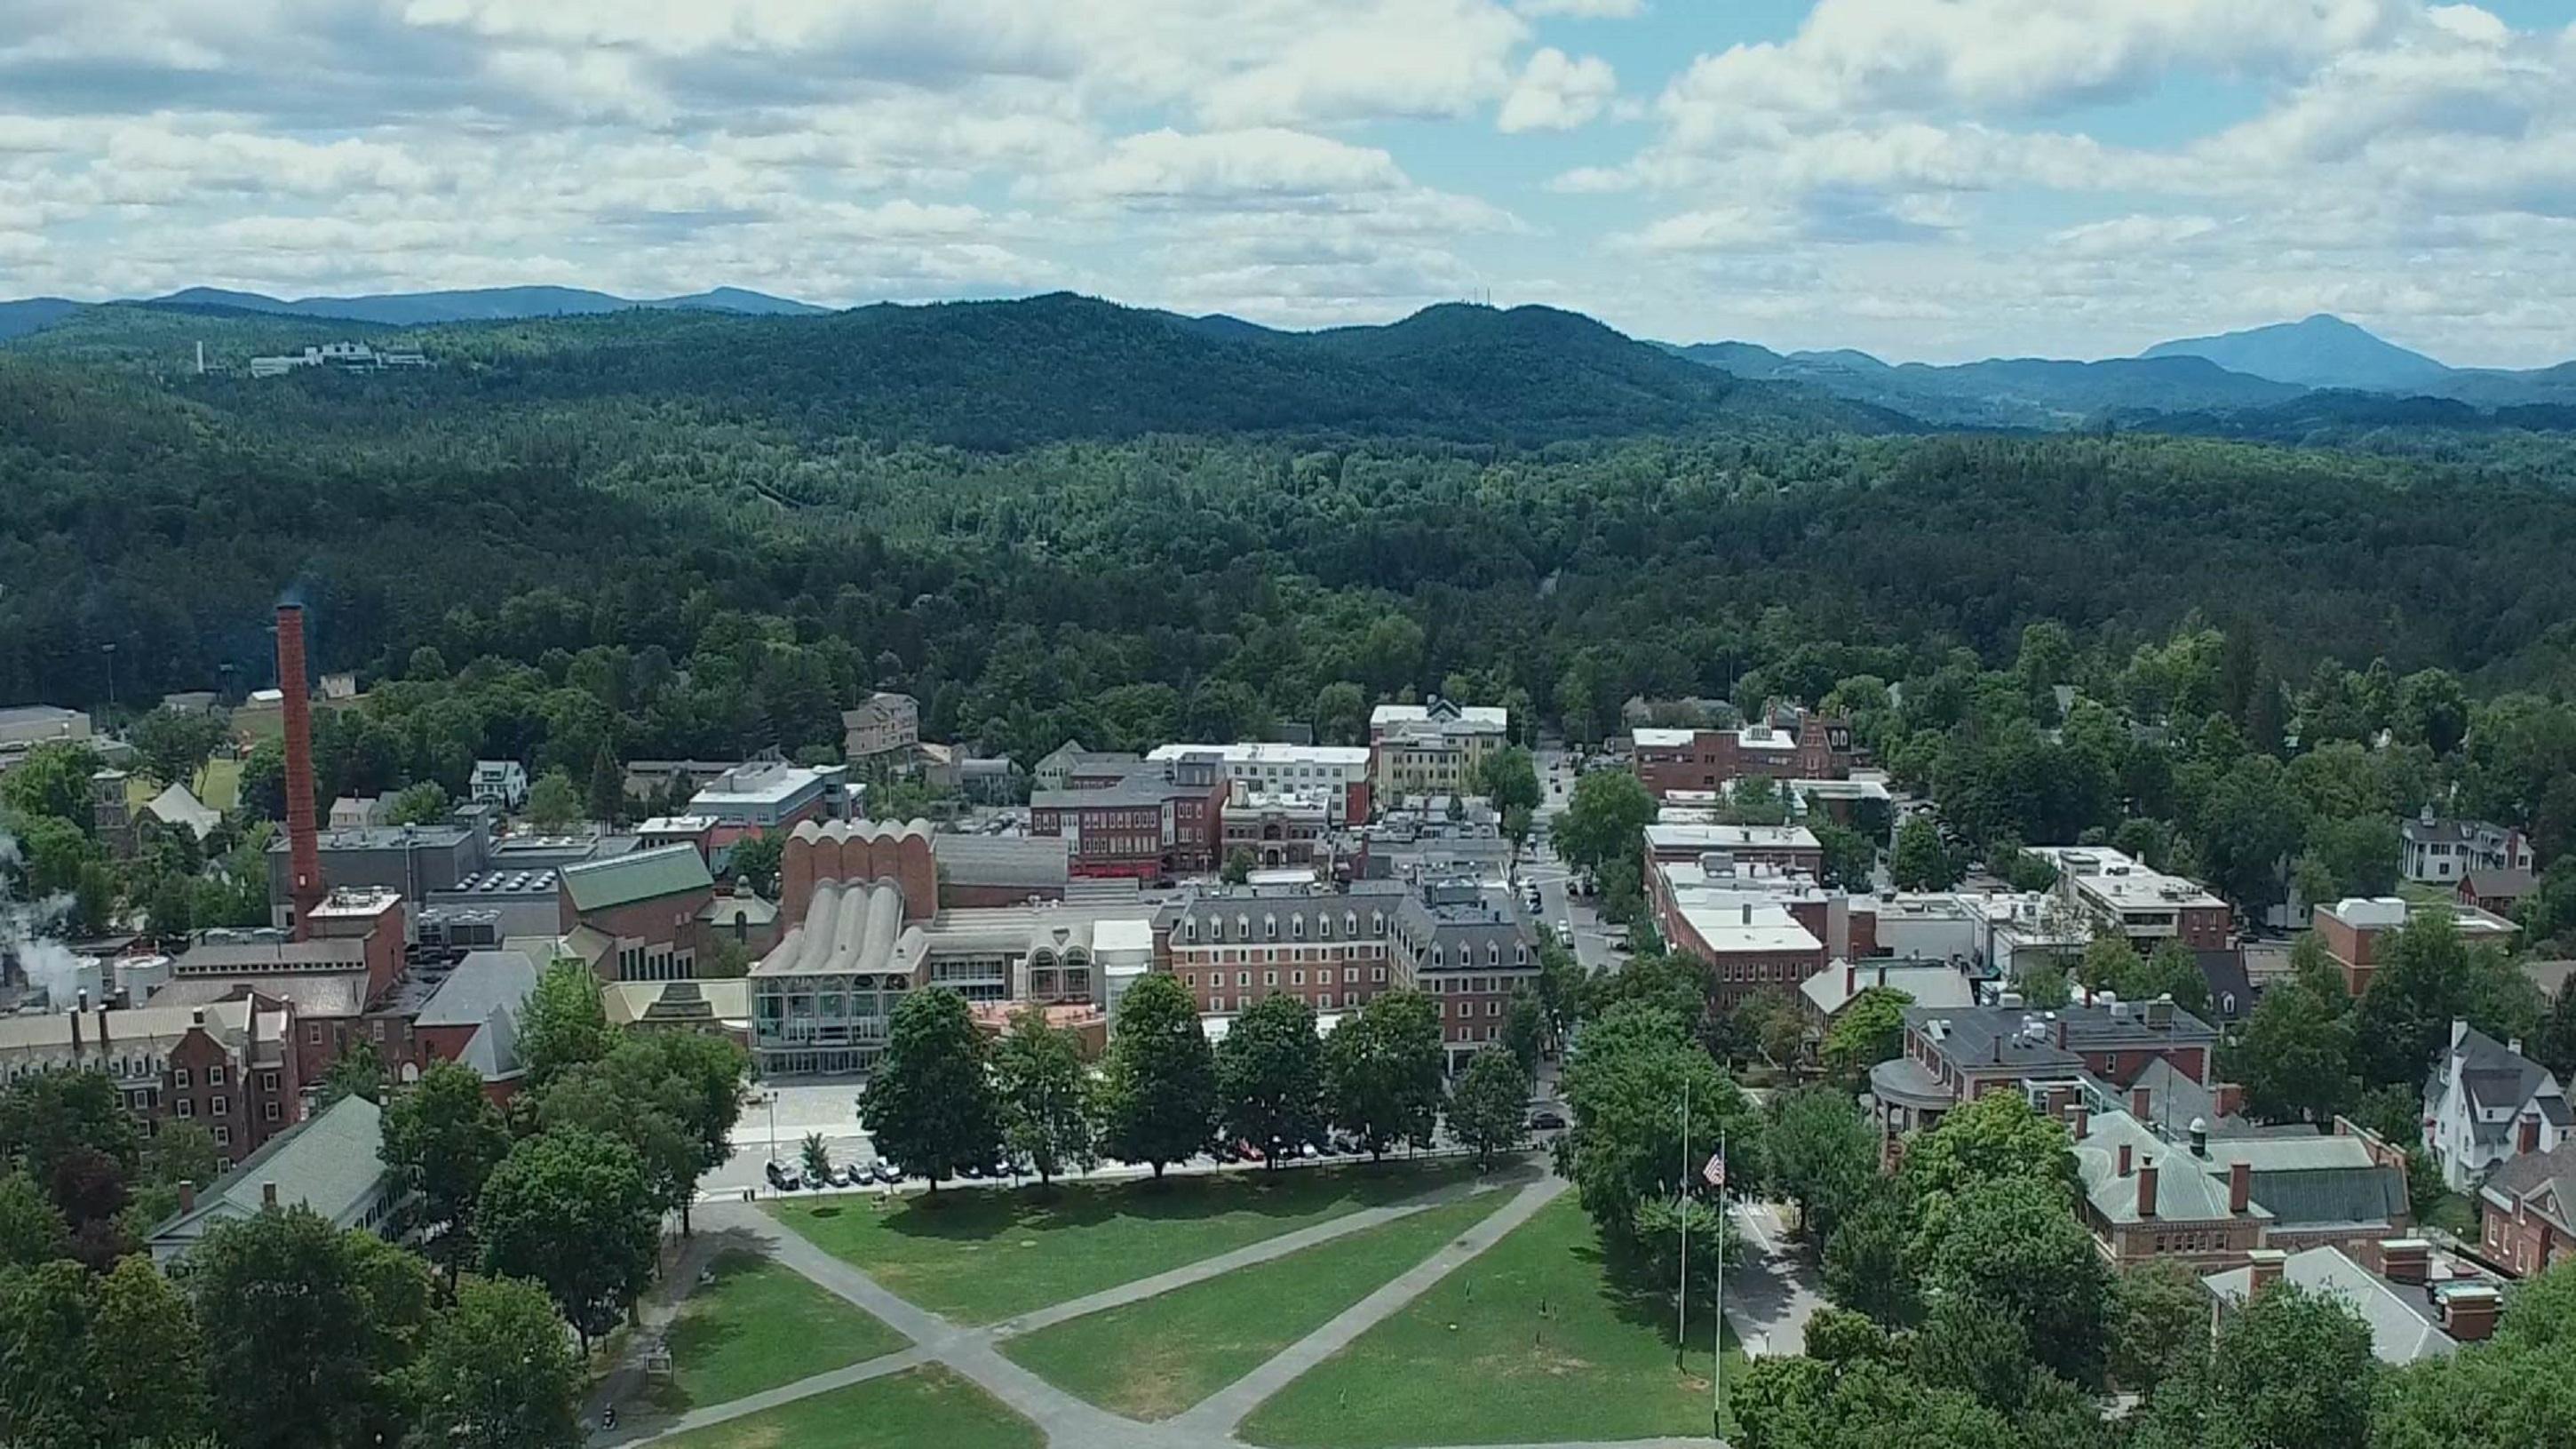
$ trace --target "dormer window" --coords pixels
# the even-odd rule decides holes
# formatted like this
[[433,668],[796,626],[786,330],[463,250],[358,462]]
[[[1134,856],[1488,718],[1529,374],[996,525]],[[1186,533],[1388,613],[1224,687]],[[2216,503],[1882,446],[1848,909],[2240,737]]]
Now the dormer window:
[[1276,941],[1278,937],[1277,919],[1274,915],[1266,914],[1264,918],[1264,939],[1268,941]]
[[1301,916],[1293,916],[1291,920],[1291,929],[1292,939],[1303,940],[1305,936],[1305,918]]

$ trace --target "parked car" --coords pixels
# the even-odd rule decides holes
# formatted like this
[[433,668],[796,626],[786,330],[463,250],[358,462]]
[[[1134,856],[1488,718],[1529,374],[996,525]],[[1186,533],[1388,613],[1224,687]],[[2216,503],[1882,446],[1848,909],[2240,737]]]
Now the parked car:
[[893,1186],[902,1180],[903,1175],[899,1169],[887,1159],[878,1158],[872,1164],[869,1170],[874,1180],[887,1186]]
[[832,1185],[841,1188],[847,1188],[860,1185],[862,1170],[853,1164],[842,1163],[833,1165],[830,1174]]
[[985,1170],[982,1164],[971,1162],[961,1165],[957,1170],[959,1176],[970,1179],[981,1180],[985,1175]]
[[773,1181],[778,1190],[784,1192],[802,1191],[806,1184],[801,1168],[793,1164],[781,1164]]
[[1543,1109],[1530,1114],[1527,1120],[1528,1128],[1535,1131],[1556,1131],[1565,1129],[1568,1125],[1566,1118],[1562,1114],[1550,1109]]

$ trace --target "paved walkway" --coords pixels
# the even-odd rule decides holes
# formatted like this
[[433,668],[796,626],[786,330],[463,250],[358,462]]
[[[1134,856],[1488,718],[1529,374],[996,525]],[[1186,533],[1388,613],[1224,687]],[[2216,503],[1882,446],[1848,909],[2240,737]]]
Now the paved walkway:
[[1569,1185],[1564,1179],[1548,1176],[1522,1189],[1515,1198],[1468,1230],[1231,1385],[1172,1420],[1174,1427],[1227,1438],[1254,1407],[1420,1295],[1452,1270],[1476,1256],[1554,1199]]
[[[1244,1449],[1233,1431],[1255,1405],[1389,1316],[1526,1220],[1568,1188],[1562,1180],[1525,1167],[1496,1183],[1450,1185],[1397,1205],[1368,1209],[988,1327],[964,1326],[914,1305],[756,1209],[736,1202],[712,1204],[701,1210],[702,1236],[734,1244],[755,1243],[778,1262],[886,1322],[914,1341],[911,1348],[619,1434],[594,1435],[593,1445],[644,1445],[928,1363],[941,1363],[1039,1425],[1052,1449]],[[1476,1191],[1510,1191],[1515,1197],[1470,1229],[1242,1378],[1171,1421],[1148,1424],[1110,1414],[1048,1383],[998,1352],[1000,1340],[1193,1284],[1428,1209]],[[1597,1445],[1487,1446],[1491,1449],[1708,1449],[1711,1440],[1688,1439]]]
[[1818,1278],[1791,1243],[1776,1205],[1738,1202],[1732,1209],[1748,1243],[1758,1251],[1759,1258],[1727,1274],[1725,1285],[1725,1314],[1748,1358],[1802,1355],[1807,1322],[1824,1303]]

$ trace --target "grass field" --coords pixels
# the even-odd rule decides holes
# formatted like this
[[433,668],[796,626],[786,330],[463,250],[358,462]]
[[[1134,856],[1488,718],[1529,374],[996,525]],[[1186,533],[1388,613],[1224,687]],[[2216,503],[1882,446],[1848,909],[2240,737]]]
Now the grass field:
[[928,1365],[801,1400],[789,1405],[661,1441],[667,1449],[913,1449],[933,1445],[971,1446],[975,1449],[1042,1449],[1047,1440],[1038,1427],[943,1366]]
[[[1704,1436],[1711,1427],[1711,1356],[1703,1322],[1693,1321],[1692,1345],[1675,1366],[1673,1309],[1668,1296],[1627,1294],[1605,1281],[1597,1239],[1575,1200],[1569,1194],[1256,1409],[1242,1424],[1241,1438],[1257,1445],[1384,1449],[1400,1446]],[[1728,1370],[1740,1369],[1742,1358],[1729,1344]]]
[[722,1402],[909,1347],[909,1339],[873,1316],[755,1253],[727,1252],[711,1265],[716,1280],[693,1291],[666,1331],[665,1344],[672,1356],[674,1377],[655,1397],[657,1407],[673,1412]]
[[1153,1420],[1177,1415],[1255,1368],[1489,1215],[1513,1195],[1496,1190],[1411,1215],[1248,1268],[1124,1306],[1074,1319],[1001,1345],[1003,1353],[1067,1391],[1126,1417]]
[[1471,1174],[1464,1166],[1388,1165],[1193,1175],[1165,1179],[1061,1185],[1054,1189],[960,1190],[888,1200],[872,1197],[771,1204],[780,1221],[917,1305],[961,1322],[986,1324],[1184,1265],[1357,1210],[1411,1198]]
[[[202,789],[191,783],[192,793],[197,793],[201,803],[219,811],[230,810],[238,804],[241,761],[226,757],[218,757],[209,761],[205,769]],[[129,808],[138,810],[161,792],[162,786],[139,773],[129,777],[126,791]]]
[[2473,1244],[2480,1238],[2482,1227],[2478,1207],[2473,1199],[2458,1193],[2444,1192],[2423,1219],[2426,1226],[2439,1228]]

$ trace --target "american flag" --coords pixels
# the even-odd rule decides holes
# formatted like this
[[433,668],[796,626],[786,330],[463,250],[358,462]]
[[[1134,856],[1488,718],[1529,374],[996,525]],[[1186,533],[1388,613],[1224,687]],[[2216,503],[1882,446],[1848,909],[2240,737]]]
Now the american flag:
[[1702,1172],[1703,1179],[1713,1188],[1721,1191],[1725,1190],[1727,1169],[1724,1158],[1722,1154],[1713,1154],[1704,1166]]

